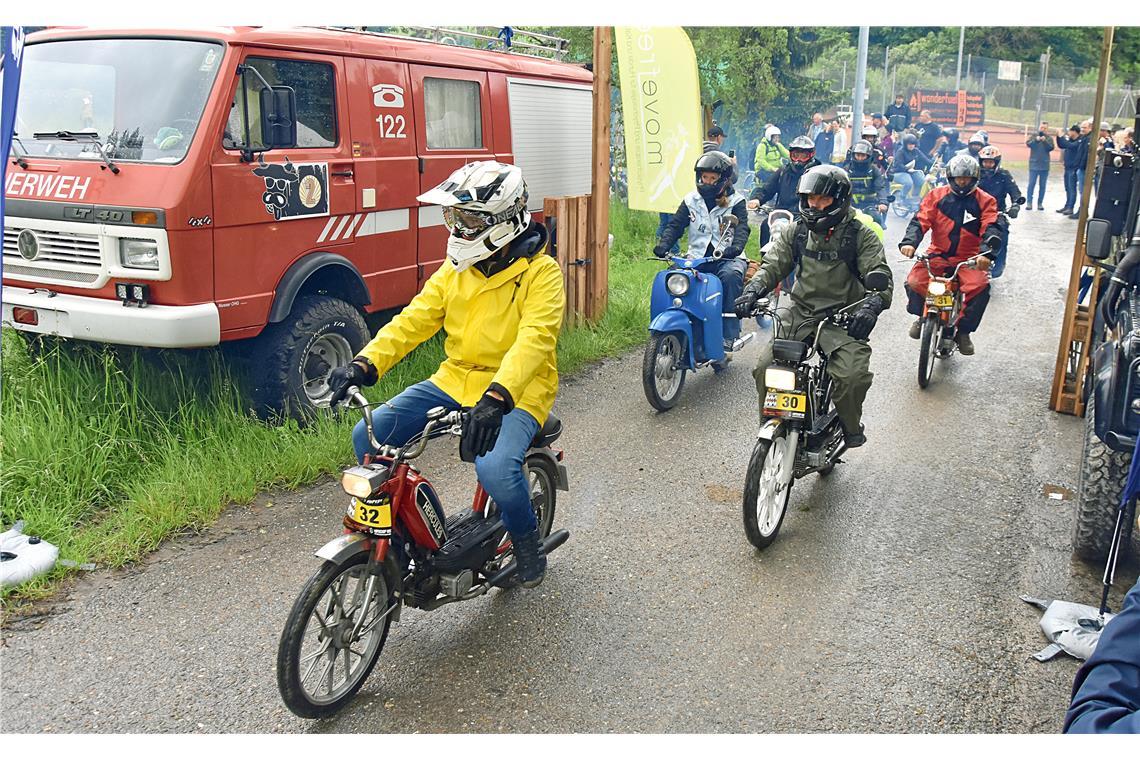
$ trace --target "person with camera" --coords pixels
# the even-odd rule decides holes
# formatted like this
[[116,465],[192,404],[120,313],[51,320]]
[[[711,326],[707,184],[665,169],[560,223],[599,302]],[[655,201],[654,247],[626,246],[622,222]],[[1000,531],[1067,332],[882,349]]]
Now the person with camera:
[[1049,122],[1042,121],[1036,134],[1025,140],[1030,152],[1028,170],[1027,210],[1034,210],[1033,201],[1034,187],[1038,189],[1037,210],[1044,210],[1043,202],[1050,166],[1050,154],[1056,148],[1053,138],[1049,133]]
[[1075,220],[1080,214],[1075,210],[1079,205],[1084,181],[1089,145],[1089,137],[1087,133],[1091,128],[1091,123],[1086,122],[1089,126],[1075,124],[1070,127],[1067,135],[1059,128],[1057,132],[1057,145],[1065,152],[1063,157],[1065,190],[1066,196],[1065,205],[1056,211]]

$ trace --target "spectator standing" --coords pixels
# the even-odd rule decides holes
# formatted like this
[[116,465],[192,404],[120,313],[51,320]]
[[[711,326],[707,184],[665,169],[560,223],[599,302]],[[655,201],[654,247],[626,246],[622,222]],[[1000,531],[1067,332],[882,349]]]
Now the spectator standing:
[[882,113],[873,113],[871,124],[878,133],[879,140],[881,140],[889,135],[889,131],[887,127],[887,122]]
[[1028,168],[1029,175],[1027,195],[1028,201],[1026,210],[1033,210],[1033,196],[1035,184],[1038,188],[1037,210],[1044,210],[1043,202],[1050,166],[1051,152],[1056,148],[1053,138],[1049,133],[1049,123],[1042,121],[1036,134],[1027,139],[1026,143],[1030,152]]
[[1111,151],[1115,149],[1115,145],[1112,135],[1112,128],[1108,122],[1102,122],[1100,125],[1100,133],[1097,141],[1096,158],[1094,172],[1093,191],[1097,190],[1101,173],[1101,169],[1106,152]]
[[814,141],[818,134],[828,127],[823,121],[821,113],[815,113],[809,126],[807,134],[809,138]]
[[815,151],[815,156],[820,163],[830,163],[835,147],[835,131],[829,126],[818,133],[814,139]]
[[1114,141],[1117,146],[1117,150],[1128,154],[1137,155],[1137,147],[1134,137],[1134,127],[1128,127],[1118,131],[1115,135]]
[[935,148],[943,134],[941,126],[934,122],[929,110],[921,110],[914,130],[919,139],[918,145],[920,150],[929,157],[933,158],[935,154]]
[[1089,145],[1087,130],[1082,134],[1082,127],[1074,124],[1068,129],[1068,136],[1063,130],[1058,129],[1057,144],[1064,152],[1063,164],[1066,197],[1065,205],[1056,212],[1075,218],[1080,215],[1073,210],[1080,205],[1080,195],[1083,185]]
[[903,95],[896,95],[893,104],[888,107],[885,114],[890,130],[894,132],[902,132],[910,126],[912,120],[910,106],[905,104]]
[[841,164],[846,160],[849,140],[845,129],[838,120],[833,120],[829,126],[834,135],[834,145],[830,163],[837,165]]

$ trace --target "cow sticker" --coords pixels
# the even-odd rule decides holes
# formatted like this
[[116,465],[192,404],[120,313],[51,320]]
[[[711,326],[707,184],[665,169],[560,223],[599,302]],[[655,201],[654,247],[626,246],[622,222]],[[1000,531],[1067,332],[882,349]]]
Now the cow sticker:
[[286,155],[284,164],[266,164],[262,158],[252,173],[263,179],[265,189],[261,199],[268,213],[276,220],[327,216],[329,212],[327,163],[292,163]]

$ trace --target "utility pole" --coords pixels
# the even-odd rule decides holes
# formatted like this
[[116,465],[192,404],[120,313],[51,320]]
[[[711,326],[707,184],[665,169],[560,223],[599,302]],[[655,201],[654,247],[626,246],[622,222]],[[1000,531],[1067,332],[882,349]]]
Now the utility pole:
[[853,102],[852,125],[852,138],[848,145],[854,145],[855,140],[859,139],[863,123],[864,102],[869,36],[869,26],[860,26],[855,81],[855,90]]
[[1044,95],[1047,80],[1049,64],[1051,56],[1051,45],[1041,57],[1042,71],[1041,81],[1036,106],[1035,123],[1039,125],[1042,117]]
[[889,57],[889,46],[887,46],[884,56],[883,89],[881,112],[885,113],[888,101],[888,79]]
[[845,60],[843,64],[842,82],[841,87],[841,92],[846,93],[846,83],[847,65]]
[[960,35],[957,64],[957,70],[955,90],[959,90],[961,86],[962,60],[964,44],[964,36],[965,28],[963,25],[960,30]]

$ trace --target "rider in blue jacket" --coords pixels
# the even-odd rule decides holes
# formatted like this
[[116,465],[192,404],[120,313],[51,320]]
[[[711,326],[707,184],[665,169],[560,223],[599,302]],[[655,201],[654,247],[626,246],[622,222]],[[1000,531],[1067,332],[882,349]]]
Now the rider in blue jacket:
[[[743,290],[747,261],[742,254],[750,232],[745,198],[734,190],[731,180],[734,167],[728,156],[718,151],[712,151],[702,156],[695,165],[696,189],[686,195],[652,251],[657,257],[665,257],[670,247],[688,230],[688,257],[712,257],[719,253],[719,257],[698,267],[698,271],[715,274],[722,283],[722,302],[727,313]],[[740,320],[733,317],[724,319],[723,337],[726,359],[730,359],[734,341],[740,334]]]
[[1066,714],[1063,732],[1068,733],[1140,733],[1140,580],[1126,595],[1122,611],[1106,625],[1092,655],[1078,670],[1073,687],[1071,704]]
[[[918,138],[912,134],[907,134],[903,139],[902,144],[895,152],[892,167],[894,173],[893,180],[902,186],[900,200],[907,200],[911,211],[916,211],[918,207],[922,186],[925,180],[925,173],[932,165],[931,158],[918,148]],[[911,191],[908,198],[907,194],[908,187]]]
[[[999,212],[1007,213],[1007,197],[1010,205],[1008,217],[1013,218],[1018,215],[1016,210],[1025,199],[1010,172],[1000,166],[1002,157],[1000,149],[994,145],[987,145],[980,150],[981,177],[978,187],[995,198]],[[1002,241],[990,272],[991,280],[1000,277],[1004,269],[1008,247],[1009,225],[1008,219],[1000,215],[995,226],[1001,231]]]

